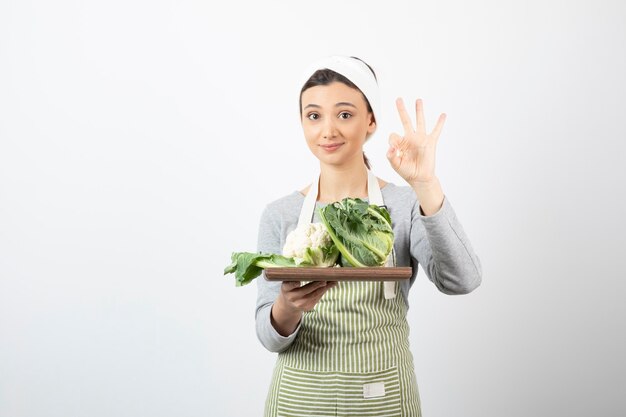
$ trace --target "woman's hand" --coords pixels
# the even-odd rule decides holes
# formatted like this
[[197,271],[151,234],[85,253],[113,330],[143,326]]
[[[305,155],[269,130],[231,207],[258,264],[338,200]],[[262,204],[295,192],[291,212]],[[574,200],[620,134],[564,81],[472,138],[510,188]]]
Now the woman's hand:
[[412,186],[429,183],[436,179],[435,170],[435,158],[437,142],[447,116],[442,112],[433,131],[427,135],[425,124],[422,100],[418,98],[415,103],[417,126],[414,130],[410,117],[406,111],[402,98],[397,98],[396,103],[398,111],[404,130],[404,137],[394,133],[390,134],[387,156],[394,170]]
[[280,335],[287,336],[294,332],[302,316],[303,312],[312,310],[317,303],[328,290],[336,285],[336,282],[317,281],[301,286],[300,282],[294,282],[284,281],[281,286],[281,290],[272,308],[271,315],[271,323]]
[[404,137],[394,133],[390,134],[387,156],[393,168],[415,191],[422,210],[425,215],[435,214],[441,207],[443,203],[444,195],[435,172],[435,164],[436,146],[446,118],[445,112],[441,114],[433,131],[427,134],[425,124],[422,100],[417,98],[415,105],[417,125],[415,130],[406,110],[402,98],[397,98],[396,103],[400,118],[404,128]]

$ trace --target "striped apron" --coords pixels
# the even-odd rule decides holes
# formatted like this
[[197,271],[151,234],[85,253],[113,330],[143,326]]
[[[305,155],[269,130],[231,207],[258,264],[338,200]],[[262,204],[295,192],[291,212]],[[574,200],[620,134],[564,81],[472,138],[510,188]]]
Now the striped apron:
[[[327,291],[312,311],[304,313],[298,335],[288,349],[278,355],[265,408],[265,417],[342,416],[420,416],[420,402],[414,371],[413,360],[409,347],[409,327],[406,319],[407,307],[403,297],[397,294],[397,282],[353,281],[340,281],[337,286]],[[305,200],[300,219],[311,221],[317,197],[317,184],[315,180]],[[370,171],[368,177],[369,201],[373,204],[383,205],[382,196],[376,179]]]

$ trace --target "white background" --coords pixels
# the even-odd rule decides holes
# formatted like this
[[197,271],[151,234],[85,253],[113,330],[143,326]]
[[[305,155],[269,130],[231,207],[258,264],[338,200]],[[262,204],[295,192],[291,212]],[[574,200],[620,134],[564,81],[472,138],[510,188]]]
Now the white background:
[[424,416],[623,416],[625,412],[625,222],[626,8],[622,1],[395,1],[234,2],[211,6],[208,1],[1,1],[0,6],[0,417],[261,416],[275,357],[258,343],[254,330],[255,285],[235,289],[233,277],[221,275],[233,251],[255,251],[260,213],[267,203],[308,184],[318,165],[303,141],[297,110],[298,76],[311,60],[331,54],[356,55],[374,66],[380,80],[383,114],[378,132],[365,147],[377,176],[401,185],[385,158],[388,134],[401,128],[393,103],[394,97],[423,98],[429,128],[442,111],[449,115],[438,148],[437,171],[445,191],[484,265],[483,286],[468,296],[444,296],[421,274],[410,295],[411,341]]

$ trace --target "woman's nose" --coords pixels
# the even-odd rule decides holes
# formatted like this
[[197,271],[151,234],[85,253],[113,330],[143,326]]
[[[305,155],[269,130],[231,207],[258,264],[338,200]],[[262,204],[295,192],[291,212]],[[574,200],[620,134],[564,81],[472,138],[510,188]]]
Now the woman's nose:
[[322,133],[324,138],[330,138],[335,137],[337,133],[335,124],[333,119],[331,118],[327,118],[324,124]]

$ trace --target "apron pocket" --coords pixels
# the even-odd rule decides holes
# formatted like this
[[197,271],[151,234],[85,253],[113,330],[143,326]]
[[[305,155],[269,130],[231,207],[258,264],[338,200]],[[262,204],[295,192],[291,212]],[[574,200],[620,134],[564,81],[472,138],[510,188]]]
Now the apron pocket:
[[364,373],[322,372],[313,371],[284,366],[277,398],[278,412],[278,417],[296,417],[357,416],[377,416],[397,417],[401,416],[401,397],[398,370],[396,366],[381,371]]

